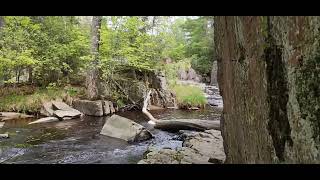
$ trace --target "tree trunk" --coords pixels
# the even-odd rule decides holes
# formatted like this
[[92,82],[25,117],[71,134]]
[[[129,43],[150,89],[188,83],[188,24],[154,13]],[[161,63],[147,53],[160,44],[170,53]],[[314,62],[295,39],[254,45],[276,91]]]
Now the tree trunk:
[[1,30],[4,26],[4,16],[0,16],[0,32]]
[[99,82],[99,67],[98,69],[99,61],[99,52],[100,32],[101,26],[102,16],[93,16],[92,22],[91,33],[92,39],[91,52],[93,59],[89,67],[87,74],[86,84],[87,88],[87,95],[89,99],[97,99],[99,94],[98,88]]
[[31,67],[29,67],[28,70],[29,75],[28,80],[28,82],[32,84],[33,82],[33,68]]
[[221,130],[224,141],[224,146],[227,158],[225,163],[296,163],[300,164],[311,163],[320,163],[319,139],[320,131],[320,115],[319,111],[320,103],[320,80],[319,75],[320,60],[319,33],[320,17],[304,16],[277,17],[279,16],[265,17],[257,16],[251,17],[217,16],[215,20],[215,47],[218,63],[218,82],[224,105],[221,120]]

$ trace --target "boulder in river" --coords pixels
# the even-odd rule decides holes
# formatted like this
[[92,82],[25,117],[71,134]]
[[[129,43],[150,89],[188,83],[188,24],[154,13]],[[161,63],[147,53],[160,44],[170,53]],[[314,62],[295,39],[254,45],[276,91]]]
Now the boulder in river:
[[59,121],[59,119],[55,117],[45,117],[47,118],[42,118],[35,121],[29,123],[30,126],[30,124],[45,123]]
[[152,138],[152,134],[145,128],[142,125],[138,124],[131,120],[117,115],[112,115],[111,117],[107,119],[100,133],[100,134],[124,140],[128,142],[134,142],[146,140]]
[[80,111],[76,110],[57,110],[55,111],[54,112],[54,116],[60,119],[68,119],[79,118],[82,114]]
[[9,138],[9,134],[0,134],[0,138]]
[[103,101],[99,101],[81,100],[74,100],[73,103],[73,107],[86,115],[93,116],[102,116],[104,115],[103,106]]
[[53,116],[53,111],[54,113],[52,102],[50,101],[51,102],[47,102],[43,103],[40,111],[40,114],[44,116]]

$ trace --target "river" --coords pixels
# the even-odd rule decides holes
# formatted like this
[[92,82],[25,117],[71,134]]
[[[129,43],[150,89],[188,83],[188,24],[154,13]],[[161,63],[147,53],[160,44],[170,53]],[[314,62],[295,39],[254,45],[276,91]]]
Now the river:
[[[151,140],[130,144],[122,140],[100,135],[101,130],[109,116],[105,117],[95,117],[85,116],[81,119],[63,120],[65,121],[27,125],[36,119],[21,119],[6,121],[5,126],[0,129],[0,134],[4,133],[8,133],[11,138],[5,139],[0,139],[0,163],[47,164],[86,164],[90,163],[95,164],[135,164],[144,157],[143,156],[149,145],[160,148],[167,147],[174,149],[182,146],[182,141],[177,139],[178,134],[173,132],[168,132],[155,129],[148,123],[148,119],[139,111],[128,111],[115,113],[121,116],[128,118],[146,127],[155,136]],[[214,106],[207,105],[205,109],[199,110],[184,110],[170,109],[150,111],[155,118],[160,119],[189,119],[218,120],[220,116],[223,104],[222,99],[216,86],[208,86],[202,83],[197,83],[191,82],[202,89],[210,104],[214,104]]]
[[[92,163],[97,164],[101,163],[106,164],[135,164],[144,157],[143,155],[149,145],[161,147],[170,147],[172,148],[181,147],[182,141],[176,140],[177,133],[168,132],[154,129],[148,124],[148,120],[141,112],[133,111],[127,112],[119,112],[117,114],[131,119],[149,129],[154,136],[153,139],[143,142],[131,144],[121,140],[101,135],[99,133],[108,117],[94,117],[86,116],[82,119],[64,120],[66,121],[29,125],[27,124],[35,119],[20,119],[7,121],[4,127],[0,129],[0,133],[9,133],[10,138],[0,140],[0,163],[24,163],[51,164],[70,163],[85,164]],[[192,111],[167,109],[165,110],[151,111],[155,118],[160,119],[172,119],[176,118],[191,119],[193,118],[207,120],[209,119],[214,120],[219,117],[220,109],[213,107],[209,107],[204,110]]]

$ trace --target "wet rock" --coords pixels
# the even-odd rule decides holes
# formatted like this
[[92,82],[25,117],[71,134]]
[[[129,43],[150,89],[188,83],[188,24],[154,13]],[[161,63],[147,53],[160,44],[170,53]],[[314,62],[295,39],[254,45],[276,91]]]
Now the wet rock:
[[146,140],[152,138],[152,134],[142,126],[136,123],[129,119],[116,115],[112,115],[111,117],[107,119],[100,133],[100,134],[120,139],[124,140],[128,142],[133,142]]
[[181,156],[177,151],[170,149],[162,149],[158,151],[153,151],[149,153],[146,155],[146,159],[144,159],[138,162],[138,164],[179,164],[181,157],[179,156]]
[[9,138],[9,134],[0,134],[0,138]]
[[30,124],[45,123],[59,121],[59,119],[55,117],[45,117],[47,118],[42,118],[35,121],[29,123],[30,126]]
[[221,134],[221,132],[216,130],[207,130],[204,132],[198,132],[188,137],[184,140],[183,145],[184,147],[188,147],[207,157],[214,158],[224,162],[226,157],[224,152],[223,141]]
[[137,164],[177,164],[175,163],[182,164],[219,164],[224,163],[226,157],[224,152],[223,145],[223,140],[220,131],[214,130],[207,130],[203,132],[197,132],[191,131],[183,130],[178,132],[182,135],[180,136],[183,141],[182,147],[176,150],[162,148],[162,149],[157,148],[153,146],[149,146],[147,153],[144,159]]
[[98,101],[80,100],[74,100],[73,103],[73,107],[86,115],[93,116],[104,116],[103,105],[102,101]]
[[54,111],[54,116],[59,118],[60,119],[68,119],[79,118],[82,114],[82,113],[76,110],[68,110],[70,111],[62,110],[56,110],[58,111]]

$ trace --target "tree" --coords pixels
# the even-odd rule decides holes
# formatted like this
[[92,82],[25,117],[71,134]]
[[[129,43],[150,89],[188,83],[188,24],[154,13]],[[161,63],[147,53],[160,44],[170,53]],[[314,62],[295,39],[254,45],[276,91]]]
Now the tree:
[[91,54],[93,58],[93,59],[90,63],[87,75],[86,83],[87,89],[87,94],[89,99],[94,99],[98,98],[99,93],[98,89],[99,81],[99,52],[100,38],[100,34],[101,26],[102,16],[94,16],[92,20],[91,35],[92,40],[91,45]]
[[186,57],[192,57],[192,66],[196,71],[201,73],[201,74],[209,76],[211,70],[213,59],[214,48],[213,37],[213,18],[209,16],[209,17],[200,16],[200,17],[193,19],[188,18],[184,25],[182,26],[187,36],[186,53]]
[[0,16],[0,31],[1,29],[4,25],[4,17],[2,16]]

